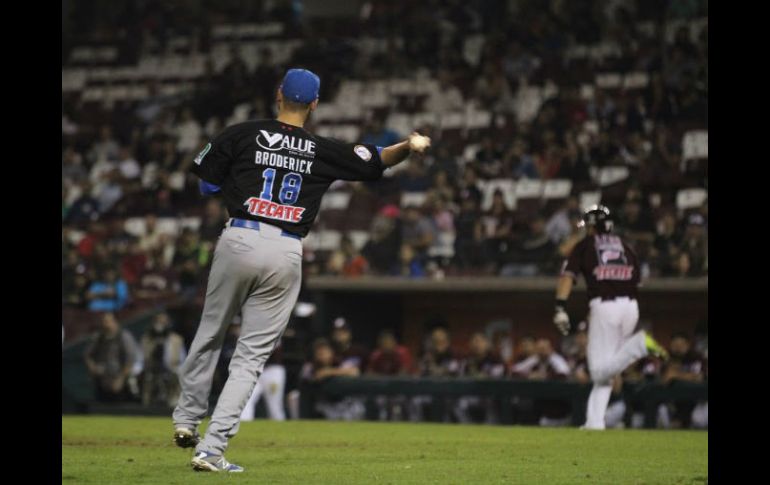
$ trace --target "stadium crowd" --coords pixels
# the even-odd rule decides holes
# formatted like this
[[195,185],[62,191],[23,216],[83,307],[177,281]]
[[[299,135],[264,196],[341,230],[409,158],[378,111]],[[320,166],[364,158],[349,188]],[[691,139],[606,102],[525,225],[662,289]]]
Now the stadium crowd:
[[[431,7],[405,2],[371,2],[348,35],[331,36],[325,24],[301,23],[281,8],[258,19],[285,24],[284,39],[302,40],[284,61],[279,62],[264,48],[255,64],[243,56],[234,42],[227,61],[216,71],[210,42],[195,43],[194,51],[208,58],[205,70],[187,91],[165,95],[162,82],[147,81],[147,95],[137,100],[88,100],[82,91],[64,91],[62,110],[62,219],[63,303],[95,309],[120,309],[129,299],[198,290],[226,214],[218,202],[202,200],[188,168],[195,153],[221,128],[237,120],[272,116],[274,91],[286,66],[304,65],[318,72],[323,80],[322,103],[333,99],[343,77],[369,81],[423,71],[441,87],[427,96],[398,97],[386,106],[367,110],[359,139],[384,145],[407,135],[384,124],[393,114],[427,112],[442,116],[467,104],[494,113],[487,126],[455,132],[428,123],[417,127],[434,136],[432,153],[409,163],[377,185],[342,184],[336,189],[352,194],[339,244],[325,249],[306,242],[306,264],[310,273],[339,275],[384,274],[419,277],[447,274],[550,275],[580,236],[577,222],[585,191],[599,191],[602,202],[613,208],[619,229],[638,248],[647,276],[703,276],[707,274],[708,199],[685,208],[676,206],[679,189],[707,188],[706,165],[683,158],[681,139],[686,130],[707,128],[707,24],[696,30],[700,1],[692,12],[671,11],[666,25],[645,2],[548,2],[548,8],[530,8],[522,1],[518,11],[500,15],[493,9],[474,9],[459,2],[439,2]],[[120,45],[118,62],[134,62],[165,48],[172,34],[197,38],[215,27],[189,33],[158,5],[150,2],[143,10],[126,10],[114,39],[105,29],[98,41]],[[562,199],[513,204],[505,189],[485,195],[482,188],[497,180],[570,180],[571,192]],[[643,72],[649,81],[640,89],[602,89],[597,74],[608,72]],[[518,100],[531,86],[552,86],[529,117]],[[578,57],[574,45],[610,43],[621,47],[610,55]],[[600,188],[594,171],[608,167],[623,167],[627,175],[618,183]],[[313,61],[312,49],[338,50],[348,69]],[[362,30],[388,41],[386,53],[372,52],[354,38]],[[459,54],[470,36],[482,39],[474,63]],[[334,210],[318,218],[318,232],[335,222]],[[369,233],[362,239],[352,238],[349,229],[357,224]],[[422,194],[417,205],[405,202],[404,194]],[[665,34],[672,21],[679,26],[671,36]],[[579,92],[586,81],[591,87],[587,96]],[[63,71],[78,63],[72,60],[63,63]],[[123,51],[132,44],[133,58]]]

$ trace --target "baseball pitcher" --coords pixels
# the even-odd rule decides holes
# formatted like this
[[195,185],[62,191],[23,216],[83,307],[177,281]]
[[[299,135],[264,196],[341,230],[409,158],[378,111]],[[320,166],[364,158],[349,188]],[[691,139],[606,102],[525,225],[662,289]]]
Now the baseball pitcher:
[[[198,471],[242,472],[243,468],[227,461],[223,456],[229,440],[238,430],[241,415],[267,360],[285,329],[300,290],[302,243],[319,211],[322,196],[334,180],[370,181],[379,179],[385,169],[403,161],[412,152],[424,152],[431,140],[414,132],[407,140],[384,148],[367,144],[350,144],[314,135],[303,128],[308,117],[318,104],[320,80],[314,73],[303,69],[289,69],[277,93],[278,115],[276,120],[250,121],[227,127],[207,145],[194,160],[192,170],[201,180],[201,192],[205,194],[221,193],[231,217],[217,243],[210,272],[201,321],[180,375],[181,395],[173,414],[174,440],[179,447],[196,447],[191,466]],[[207,412],[212,379],[227,327],[235,315],[241,313],[242,331],[229,367],[229,376],[216,405],[204,437],[200,440],[197,429]]]

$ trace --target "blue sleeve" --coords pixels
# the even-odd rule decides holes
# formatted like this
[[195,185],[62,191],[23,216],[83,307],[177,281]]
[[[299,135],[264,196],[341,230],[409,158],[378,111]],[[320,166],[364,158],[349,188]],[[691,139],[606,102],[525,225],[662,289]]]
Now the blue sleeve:
[[382,150],[383,152],[384,147],[380,146],[375,146],[376,149],[379,155],[381,156]]
[[217,185],[207,182],[204,180],[200,180],[199,185],[200,191],[202,195],[212,195],[220,192],[221,188]]

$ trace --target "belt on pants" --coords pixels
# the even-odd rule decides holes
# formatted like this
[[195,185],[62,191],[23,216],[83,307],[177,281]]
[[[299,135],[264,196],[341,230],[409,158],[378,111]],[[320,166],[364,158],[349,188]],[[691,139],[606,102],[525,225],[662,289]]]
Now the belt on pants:
[[[228,224],[228,227],[236,227],[250,229],[254,230],[259,231],[260,226],[260,222],[258,221],[241,219],[237,218],[231,218]],[[281,236],[301,240],[301,236],[294,234],[284,230],[281,230]]]
[[619,296],[615,297],[596,297],[590,300],[592,302],[597,302],[618,301],[634,301],[635,299],[634,297],[624,296]]

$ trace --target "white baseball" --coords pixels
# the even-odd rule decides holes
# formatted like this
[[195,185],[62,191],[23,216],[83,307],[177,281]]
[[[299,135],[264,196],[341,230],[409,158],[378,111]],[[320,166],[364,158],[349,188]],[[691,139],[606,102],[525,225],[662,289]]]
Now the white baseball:
[[413,150],[418,151],[422,151],[430,145],[430,140],[427,136],[417,135],[412,135],[410,138],[410,146]]

